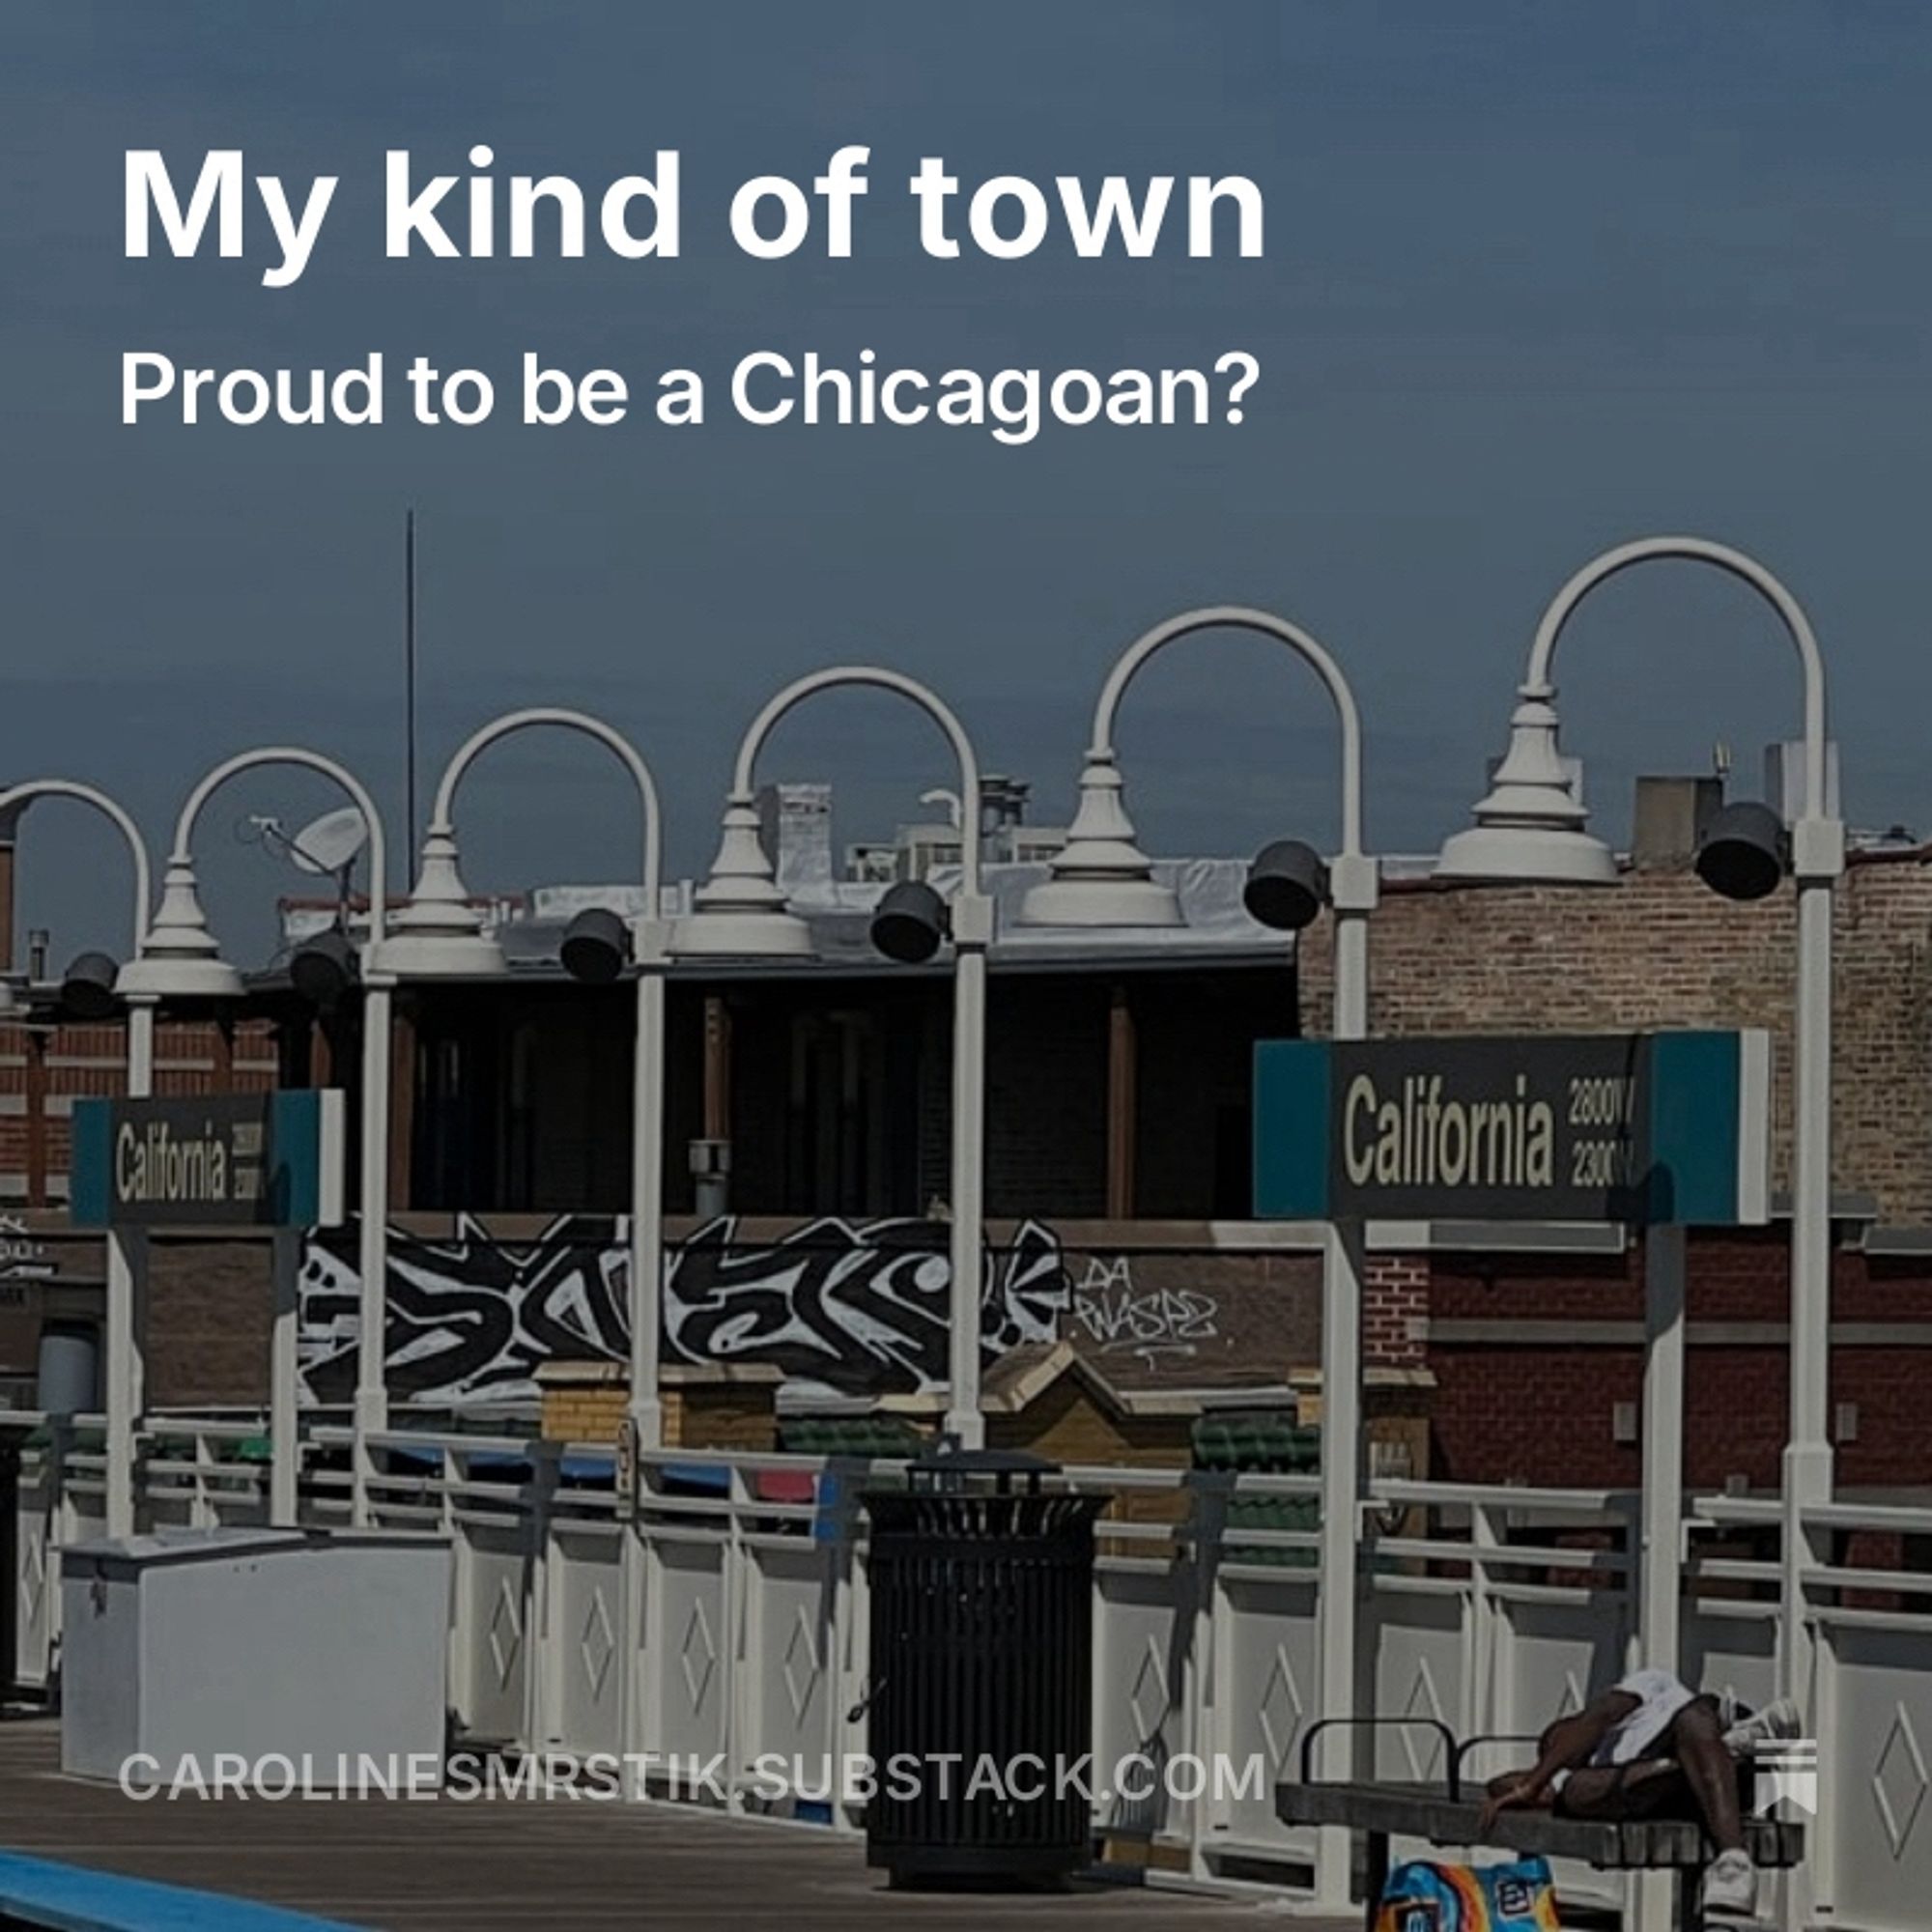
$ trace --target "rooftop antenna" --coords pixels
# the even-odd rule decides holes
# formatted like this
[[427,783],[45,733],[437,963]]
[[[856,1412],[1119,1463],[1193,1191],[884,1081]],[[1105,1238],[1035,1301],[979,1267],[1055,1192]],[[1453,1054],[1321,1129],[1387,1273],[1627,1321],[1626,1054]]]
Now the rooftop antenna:
[[[405,670],[406,790],[406,851],[412,851],[417,830],[417,722],[416,537],[415,512],[412,506],[406,511],[405,551]],[[378,889],[384,889],[385,882],[378,882]]]

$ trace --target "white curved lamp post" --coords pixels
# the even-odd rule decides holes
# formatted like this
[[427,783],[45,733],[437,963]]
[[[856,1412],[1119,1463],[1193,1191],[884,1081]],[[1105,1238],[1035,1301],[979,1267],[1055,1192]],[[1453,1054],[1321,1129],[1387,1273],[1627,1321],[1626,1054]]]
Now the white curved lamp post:
[[[143,1368],[135,1312],[133,1273],[127,1246],[119,1238],[108,1240],[104,1368],[106,1395],[105,1502],[106,1534],[113,1536],[130,1535],[135,1528],[134,1446],[143,1405]],[[64,798],[85,804],[107,817],[123,835],[131,858],[134,895],[132,931],[135,957],[145,944],[152,895],[151,867],[145,841],[130,815],[111,797],[92,785],[71,781],[43,780],[23,782],[0,792],[0,814],[7,814],[43,798]],[[126,968],[116,980],[116,991],[128,998],[128,1059],[126,1092],[130,1098],[148,1098],[153,1087],[155,996],[128,992],[121,983]]]
[[1313,636],[1299,626],[1258,609],[1226,605],[1186,611],[1146,632],[1119,659],[1101,691],[1066,845],[1049,862],[1050,879],[1028,892],[1019,917],[1023,923],[1088,927],[1178,926],[1185,923],[1175,892],[1153,880],[1151,863],[1140,850],[1125,807],[1115,744],[1118,709],[1136,673],[1158,652],[1185,636],[1213,629],[1242,629],[1285,644],[1316,671],[1332,700],[1341,735],[1341,841],[1329,874],[1329,895],[1335,915],[1335,1038],[1360,1038],[1367,1025],[1366,919],[1378,900],[1378,867],[1362,849],[1361,731],[1357,704],[1338,663]]
[[[27,781],[0,791],[0,819],[43,798],[62,798],[85,804],[109,819],[121,834],[128,849],[133,875],[134,899],[132,923],[133,956],[138,956],[146,941],[152,898],[152,870],[146,844],[133,819],[117,801],[91,784],[64,780]],[[117,995],[128,998],[128,1055],[127,1092],[130,1097],[146,1097],[152,1089],[154,1003],[151,996],[128,994],[125,965],[113,983]]]
[[671,944],[675,957],[684,958],[809,958],[813,953],[809,926],[788,906],[758,837],[754,773],[759,751],[779,721],[807,698],[836,687],[870,687],[903,696],[927,713],[947,735],[960,767],[962,881],[948,909],[953,952],[954,997],[951,1173],[949,1395],[946,1428],[967,1449],[984,1446],[980,1398],[980,1308],[982,1289],[986,956],[993,933],[993,908],[982,888],[980,853],[980,778],[974,748],[955,714],[928,687],[903,674],[873,667],[837,667],[804,676],[775,696],[754,718],[741,745],[724,817],[722,841],[707,883],[694,896],[695,911],[677,923]]
[[499,945],[486,932],[460,877],[453,813],[456,792],[467,771],[484,750],[517,731],[533,727],[563,728],[593,739],[614,753],[638,787],[642,822],[641,877],[644,910],[629,923],[631,957],[637,969],[630,1275],[630,1413],[639,1448],[661,1447],[660,1340],[663,1265],[663,1155],[665,986],[669,923],[661,917],[661,818],[656,785],[645,760],[626,737],[596,717],[567,709],[530,708],[504,715],[478,729],[451,757],[440,782],[422,850],[420,873],[409,903],[393,920],[386,962],[398,980],[495,978],[508,970]]
[[[1153,655],[1182,638],[1211,629],[1243,629],[1285,644],[1317,672],[1332,702],[1341,735],[1341,842],[1324,886],[1334,916],[1332,1037],[1347,1041],[1366,1037],[1369,1005],[1367,923],[1378,900],[1378,867],[1362,848],[1363,791],[1360,720],[1353,694],[1336,660],[1308,631],[1266,611],[1226,605],[1186,611],[1148,631],[1122,654],[1101,691],[1066,845],[1050,863],[1051,877],[1028,893],[1020,917],[1029,924],[1174,927],[1185,922],[1176,894],[1154,880],[1125,810],[1115,746],[1117,711],[1132,679]],[[1355,1705],[1361,1481],[1361,1230],[1330,1227],[1324,1245],[1322,1336],[1321,1581],[1318,1604],[1322,1716],[1349,1716]],[[1347,1834],[1322,1833],[1317,1884],[1324,1900],[1347,1900],[1349,1882]],[[1302,923],[1313,914],[1322,885],[1316,879],[1302,898]],[[1350,1732],[1331,1732],[1331,1751],[1352,1749]]]
[[[244,990],[242,976],[222,956],[201,907],[192,855],[192,838],[200,813],[216,789],[245,770],[285,764],[314,771],[338,784],[361,811],[370,837],[369,935],[361,950],[362,1011],[362,1078],[358,1215],[359,1333],[353,1435],[352,1520],[359,1526],[370,1521],[371,1437],[387,1426],[384,1358],[392,984],[384,957],[386,929],[386,847],[380,814],[369,792],[350,770],[327,755],[286,745],[242,752],[212,769],[191,791],[179,815],[160,902],[138,957],[123,971],[116,987],[126,997],[239,999]],[[278,1364],[278,1376],[286,1378],[290,1364]]]
[[[1744,553],[1702,538],[1669,536],[1639,540],[1605,553],[1575,574],[1548,607],[1536,633],[1506,755],[1489,795],[1475,809],[1477,825],[1444,843],[1439,876],[1554,883],[1614,881],[1615,862],[1607,847],[1583,831],[1584,815],[1556,760],[1555,690],[1548,677],[1556,646],[1577,607],[1599,585],[1634,565],[1664,559],[1709,564],[1745,582],[1775,610],[1799,656],[1804,683],[1804,808],[1790,837],[1797,894],[1798,951],[1795,1043],[1790,1409],[1783,1471],[1783,1563],[1779,1679],[1781,1691],[1805,1702],[1811,1688],[1813,1647],[1804,1624],[1803,1510],[1833,1493],[1833,1458],[1828,1430],[1830,1345],[1833,901],[1844,866],[1844,825],[1829,809],[1826,677],[1816,637],[1797,598],[1767,569]],[[1683,1335],[1681,1231],[1663,1230],[1658,1245],[1671,1274],[1674,1311],[1662,1327],[1653,1321],[1645,1406],[1659,1427],[1646,1430],[1646,1635],[1648,1662],[1667,1663],[1676,1651],[1681,1560]]]

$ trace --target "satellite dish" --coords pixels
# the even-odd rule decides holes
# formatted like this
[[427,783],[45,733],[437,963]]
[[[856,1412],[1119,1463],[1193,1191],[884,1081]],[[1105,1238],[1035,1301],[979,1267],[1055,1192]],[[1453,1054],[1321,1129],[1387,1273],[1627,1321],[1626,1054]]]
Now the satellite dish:
[[352,806],[330,810],[311,822],[287,840],[288,857],[300,870],[319,875],[341,874],[354,861],[367,841],[368,830],[359,808]]

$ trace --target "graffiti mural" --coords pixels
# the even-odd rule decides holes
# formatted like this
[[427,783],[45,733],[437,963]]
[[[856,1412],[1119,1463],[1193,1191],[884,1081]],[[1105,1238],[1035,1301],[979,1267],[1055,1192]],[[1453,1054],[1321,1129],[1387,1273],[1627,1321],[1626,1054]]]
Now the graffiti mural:
[[[747,1362],[775,1365],[790,1378],[843,1393],[911,1393],[944,1384],[947,1366],[948,1227],[928,1219],[816,1220],[771,1243],[741,1240],[735,1217],[709,1224],[667,1253],[663,1358],[667,1363]],[[628,1352],[628,1254],[623,1224],[607,1216],[565,1216],[529,1240],[501,1239],[466,1217],[446,1239],[391,1232],[385,1349],[391,1397],[450,1405],[533,1398],[537,1366],[549,1360],[626,1360]],[[300,1275],[299,1357],[306,1400],[339,1406],[353,1399],[359,1318],[354,1228],[310,1236]],[[1029,1221],[990,1256],[981,1320],[986,1351],[1057,1338],[1069,1305],[1070,1284],[1059,1241],[1049,1230]]]

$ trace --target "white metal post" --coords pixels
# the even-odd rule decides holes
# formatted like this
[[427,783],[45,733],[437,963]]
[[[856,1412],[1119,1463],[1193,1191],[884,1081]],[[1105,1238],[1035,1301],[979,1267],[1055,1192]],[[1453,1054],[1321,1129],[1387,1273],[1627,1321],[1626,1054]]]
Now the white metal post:
[[[1478,834],[1492,862],[1509,856],[1508,875],[1523,879],[1548,876],[1537,854],[1582,844],[1580,806],[1554,770],[1553,654],[1581,601],[1609,579],[1637,564],[1668,559],[1709,564],[1745,582],[1775,609],[1800,657],[1803,677],[1804,792],[1803,814],[1792,829],[1792,869],[1797,882],[1798,952],[1794,1098],[1795,1165],[1791,1255],[1790,1415],[1782,1473],[1782,1562],[1777,1676],[1780,1691],[1806,1707],[1813,1691],[1813,1658],[1803,1586],[1805,1509],[1832,1497],[1833,1478],[1828,1425],[1831,1293],[1832,965],[1833,892],[1844,866],[1844,834],[1830,798],[1826,677],[1821,650],[1804,608],[1780,581],[1749,555],[1705,538],[1665,536],[1638,540],[1605,553],[1576,572],[1544,611],[1533,642],[1522,690],[1534,715],[1517,720],[1542,746],[1542,768],[1499,775],[1499,789],[1478,811]],[[1598,845],[1580,871],[1554,876],[1615,877],[1607,850]]]
[[[240,998],[245,989],[239,974],[223,960],[201,907],[192,858],[193,834],[201,811],[219,787],[243,772],[271,765],[291,765],[319,773],[343,787],[360,811],[368,833],[370,878],[368,942],[361,952],[364,988],[363,1117],[359,1253],[361,1331],[353,1433],[352,1517],[359,1524],[368,1521],[368,1435],[384,1426],[383,1316],[386,1263],[390,977],[377,970],[386,933],[386,849],[381,816],[367,788],[340,762],[299,747],[272,745],[237,753],[209,771],[190,791],[179,814],[161,901],[153,920],[137,922],[138,952],[116,980],[124,997]],[[147,864],[135,838],[137,868]]]
[[1687,1230],[1678,1224],[1650,1226],[1644,1236],[1645,1332],[1646,1350],[1642,1390],[1643,1433],[1638,1625],[1641,1664],[1676,1672],[1680,1662],[1682,1574],[1684,1558],[1684,1476],[1683,1427],[1686,1368]]
[[270,1426],[271,1457],[269,1520],[273,1526],[295,1526],[298,1520],[298,1487],[299,1469],[298,1352],[298,1278],[301,1262],[302,1235],[298,1229],[276,1228],[271,1236],[272,1302],[270,1354]]
[[954,970],[950,1271],[949,1402],[945,1427],[969,1450],[985,1446],[980,1396],[983,1265],[984,1098],[987,952],[993,930],[992,901],[979,895],[960,893],[952,907]]
[[371,974],[365,980],[362,1025],[360,1186],[358,1200],[359,1325],[352,1451],[352,1523],[365,1528],[372,1520],[371,1481],[374,1473],[374,1450],[370,1438],[387,1428],[385,1363],[387,1224],[389,1150],[392,989],[386,977]]
[[[1359,1545],[1362,1452],[1361,1306],[1364,1252],[1361,1223],[1330,1223],[1323,1237],[1321,1463],[1321,1564],[1317,1612],[1321,1718],[1358,1716],[1358,1622],[1362,1575]],[[1343,1828],[1323,1827],[1318,1833],[1316,1889],[1318,1903],[1337,1911],[1349,1906],[1351,1882],[1351,1833]],[[1324,1736],[1322,1776],[1341,1780],[1356,1774],[1357,1733],[1350,1726],[1337,1726]]]
[[129,1098],[145,1098],[152,1096],[154,1069],[155,1000],[138,997],[128,1002],[127,1093]]
[[[1642,1389],[1642,1451],[1636,1619],[1637,1665],[1681,1672],[1685,1480],[1683,1445],[1688,1267],[1688,1231],[1679,1224],[1651,1225],[1644,1233],[1645,1350]],[[1650,1873],[1633,1879],[1634,1932],[1662,1932],[1672,1921],[1674,1880],[1666,1873]]]
[[[1815,1560],[1805,1512],[1833,1498],[1834,1458],[1829,1435],[1831,1336],[1832,960],[1834,884],[1843,867],[1843,829],[1837,821],[1812,815],[1794,828],[1799,949],[1795,1045],[1790,1407],[1782,1474],[1779,1641],[1776,1661],[1778,1692],[1796,1701],[1813,1736],[1820,1734],[1820,1645],[1810,1622],[1804,1571]],[[1790,1932],[1828,1912],[1832,1901],[1828,1854],[1789,1872],[1779,1889],[1779,1921]],[[1823,808],[1822,779],[1814,769],[1811,813]]]
[[[981,783],[978,758],[960,721],[937,695],[915,678],[874,666],[837,666],[799,678],[765,702],[740,743],[719,855],[692,917],[681,926],[676,946],[682,956],[807,955],[811,948],[802,923],[788,910],[756,837],[755,768],[759,752],[779,722],[806,698],[837,687],[870,687],[896,693],[922,708],[946,733],[960,767],[961,877],[949,913],[954,955],[953,1112],[951,1179],[949,1393],[945,1426],[966,1447],[983,1445],[983,1420],[980,1411],[980,1291],[983,1261],[983,1104],[985,1036],[985,955],[993,935],[994,908],[981,890]],[[707,921],[717,927],[722,944],[705,943]]]
[[[132,1534],[136,1521],[135,1448],[145,1406],[144,1346],[146,1244],[139,1230],[112,1231],[107,1237],[103,1391],[106,1426],[104,1515],[109,1535]],[[112,798],[90,784],[65,780],[36,780],[7,788],[0,796],[0,812],[11,826],[37,798],[59,798],[78,801],[111,819],[122,835],[129,851],[133,877],[132,937],[137,959],[147,942],[152,890],[151,868],[146,845],[132,817]],[[128,995],[126,1095],[130,1098],[148,1098],[153,1091],[155,998],[139,993]]]
[[[1365,1255],[1362,1226],[1330,1226],[1323,1243],[1321,1351],[1321,1571],[1317,1609],[1322,1717],[1347,1717],[1358,1711],[1359,1630],[1363,1577],[1360,1559],[1361,1507],[1363,1496],[1362,1308]],[[1359,838],[1358,793],[1343,853],[1331,867],[1333,1008],[1330,1036],[1337,1041],[1359,1040],[1367,1036],[1369,1015],[1368,920],[1379,897],[1377,864],[1354,849]],[[1350,1833],[1327,1827],[1318,1833],[1317,1893],[1323,1902],[1338,1908],[1348,1904],[1351,1885]],[[1348,1726],[1327,1733],[1325,1775],[1343,1778],[1357,1774],[1357,1733]]]
[[[1180,923],[1172,895],[1152,886],[1149,862],[1136,850],[1121,796],[1114,737],[1118,709],[1131,681],[1152,657],[1182,638],[1222,626],[1254,632],[1291,647],[1321,679],[1335,709],[1341,743],[1341,839],[1328,874],[1333,916],[1333,1039],[1366,1037],[1369,1002],[1367,922],[1378,899],[1378,867],[1362,849],[1363,790],[1360,719],[1354,696],[1337,661],[1309,632],[1265,611],[1218,605],[1182,613],[1143,634],[1117,661],[1097,700],[1079,811],[1054,884],[1028,896],[1043,923],[1070,913],[1069,898],[1097,894],[1107,915],[1085,920],[1092,923]],[[1362,1478],[1361,1322],[1363,1260],[1362,1228],[1329,1228],[1323,1249],[1321,1570],[1317,1618],[1321,1680],[1318,1718],[1357,1715]],[[1350,1886],[1348,1833],[1326,1827],[1318,1834],[1317,1889],[1321,1904],[1346,1905]],[[1355,1757],[1355,1732],[1339,1726],[1325,1737],[1325,1774],[1345,1777]]]
[[136,1448],[144,1382],[143,1339],[140,1313],[140,1278],[146,1264],[145,1232],[131,1228],[110,1228],[107,1235],[105,1369],[105,1531],[111,1538],[132,1535],[136,1527]]
[[1789,1425],[1784,1463],[1784,1508],[1779,1689],[1809,1711],[1814,1662],[1801,1576],[1806,1557],[1803,1511],[1832,1498],[1833,1459],[1828,1433],[1829,1406],[1832,1236],[1830,1199],[1833,913],[1834,881],[1842,866],[1842,833],[1833,821],[1804,821],[1795,830],[1794,856],[1798,878],[1798,971],[1794,1094],[1795,1125]]
[[[109,1536],[133,1534],[137,1520],[135,1448],[145,1406],[145,1362],[144,1309],[139,1271],[146,1264],[146,1237],[136,1230],[111,1231],[107,1242],[105,1406],[107,1413],[106,1525]],[[149,1098],[153,1089],[155,1001],[143,998],[129,1002],[127,1031],[127,1095],[131,1098]]]
[[663,1172],[665,1014],[668,933],[665,922],[649,915],[633,923],[633,945],[638,967],[634,1084],[630,1328],[630,1388],[628,1408],[639,1451],[663,1447],[663,1409],[660,1389],[664,1271]]

